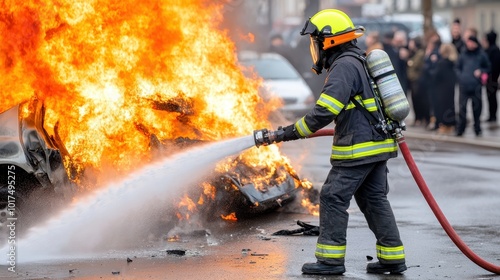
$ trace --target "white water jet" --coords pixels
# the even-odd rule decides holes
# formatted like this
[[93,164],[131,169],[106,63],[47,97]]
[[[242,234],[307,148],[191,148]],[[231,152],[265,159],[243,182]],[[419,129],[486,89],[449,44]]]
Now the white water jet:
[[[167,202],[169,198],[179,196],[182,190],[200,181],[214,169],[216,163],[227,157],[238,153],[255,145],[253,135],[204,145],[175,155],[162,161],[147,166],[120,181],[99,190],[85,198],[80,200],[59,214],[42,225],[31,229],[25,238],[15,241],[17,262],[28,262],[53,259],[90,257],[97,252],[101,252],[112,249],[125,242],[133,244],[140,242],[141,234],[145,232],[145,227],[151,226],[150,217],[158,214],[154,212]],[[5,256],[10,249],[4,246],[0,251]]]

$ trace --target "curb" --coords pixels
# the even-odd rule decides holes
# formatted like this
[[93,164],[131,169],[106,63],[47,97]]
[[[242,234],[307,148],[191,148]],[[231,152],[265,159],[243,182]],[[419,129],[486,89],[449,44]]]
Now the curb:
[[404,131],[403,134],[406,138],[419,139],[426,140],[430,140],[449,143],[462,144],[493,149],[500,149],[500,142],[493,138],[485,138],[484,136],[480,137],[473,138],[469,138],[465,136],[459,137],[455,136],[432,134],[428,134],[408,131]]

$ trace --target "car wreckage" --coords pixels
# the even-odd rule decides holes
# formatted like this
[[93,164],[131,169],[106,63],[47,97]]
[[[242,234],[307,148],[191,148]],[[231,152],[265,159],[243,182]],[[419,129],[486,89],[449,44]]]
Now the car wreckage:
[[[65,168],[63,159],[70,157],[55,129],[55,135],[49,135],[44,128],[44,117],[45,109],[41,102],[29,102],[15,106],[0,114],[0,226],[4,228],[8,217],[23,215],[28,215],[32,212],[44,212],[47,206],[63,201],[67,201],[73,197],[78,188],[73,178],[73,174]],[[286,173],[286,180],[272,182],[267,185],[256,187],[247,174],[259,172],[242,163],[238,163],[232,172],[216,173],[210,184],[216,188],[215,197],[209,204],[204,205],[200,212],[206,213],[208,220],[218,219],[225,214],[233,213],[239,218],[251,217],[257,214],[274,210],[295,199],[299,187],[300,181],[296,175],[282,167],[276,169],[281,173]],[[181,149],[200,141],[179,138],[173,141]],[[150,147],[159,149],[164,143],[151,134]],[[29,106],[27,113],[23,113],[25,106]],[[31,207],[35,204],[43,209]]]
[[19,104],[0,114],[0,240],[7,238],[8,223],[14,218],[18,223],[22,224],[21,228],[25,229],[30,225],[42,220],[60,205],[70,199],[76,188],[73,182],[69,179],[64,167],[62,155],[57,140],[47,134],[43,128],[44,108],[39,102],[33,102],[28,114],[24,114],[21,109],[28,104]]

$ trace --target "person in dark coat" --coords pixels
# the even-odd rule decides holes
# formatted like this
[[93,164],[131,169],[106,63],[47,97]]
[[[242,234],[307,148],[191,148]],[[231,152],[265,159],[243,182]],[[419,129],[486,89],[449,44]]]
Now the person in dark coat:
[[492,29],[490,32],[485,35],[485,51],[490,61],[491,65],[491,72],[489,76],[486,84],[488,104],[488,108],[489,116],[487,120],[489,122],[496,123],[497,119],[497,111],[498,105],[497,96],[498,84],[498,80],[500,73],[500,50],[496,43],[497,35]]
[[407,75],[406,70],[406,65],[407,55],[403,61],[400,55],[400,47],[398,46],[396,47],[393,42],[395,33],[397,33],[393,31],[385,32],[382,42],[382,46],[384,51],[386,52],[390,59],[403,90],[406,94],[408,87]]
[[280,34],[273,34],[270,39],[270,43],[269,52],[273,52],[277,53],[281,55],[291,63],[293,64],[293,60],[294,58],[292,54],[292,49],[287,45],[286,45],[282,35]]
[[449,134],[454,132],[456,123],[455,118],[456,118],[455,111],[455,87],[457,80],[455,70],[455,63],[458,58],[457,50],[453,44],[442,44],[439,49],[440,58],[436,63],[436,65],[432,72],[434,83],[435,94],[437,95],[435,107],[435,116],[439,134]]
[[462,136],[466,127],[466,121],[467,103],[470,98],[472,101],[472,106],[474,121],[474,131],[477,137],[482,135],[480,121],[480,117],[482,109],[482,87],[481,78],[482,74],[488,74],[490,70],[490,62],[485,52],[478,46],[480,45],[478,39],[474,36],[470,36],[465,42],[466,48],[460,55],[456,66],[459,88],[459,115],[456,134],[458,136]]
[[434,130],[438,129],[438,125],[435,118],[435,105],[437,102],[437,94],[434,87],[433,73],[437,62],[440,58],[439,49],[441,44],[441,40],[439,35],[436,30],[431,30],[427,35],[425,52],[424,61],[424,68],[419,82],[426,94],[429,101],[429,106],[428,110],[431,117],[427,129]]
[[464,41],[462,38],[462,32],[461,23],[459,18],[456,18],[453,22],[451,28],[452,43],[456,48],[459,54],[464,47]]
[[423,74],[425,52],[422,40],[420,37],[410,39],[409,46],[410,55],[407,64],[407,75],[409,83],[409,87],[411,92],[411,98],[414,115],[414,121],[413,126],[421,126],[426,127],[429,123],[430,118],[429,107],[429,99],[427,95],[425,82],[422,78],[422,72]]

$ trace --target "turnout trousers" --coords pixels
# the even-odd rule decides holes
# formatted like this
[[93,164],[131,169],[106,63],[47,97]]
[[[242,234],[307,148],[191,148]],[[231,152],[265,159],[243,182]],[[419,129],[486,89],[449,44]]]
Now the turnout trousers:
[[387,160],[358,166],[344,167],[333,166],[320,192],[320,232],[316,246],[315,255],[319,262],[334,265],[343,265],[345,260],[346,242],[346,234],[349,215],[347,211],[353,194],[361,211],[364,215],[369,227],[376,237],[376,246],[377,256],[381,264],[396,264],[405,262],[404,248],[399,233],[393,212],[387,197],[389,189],[387,179]]

